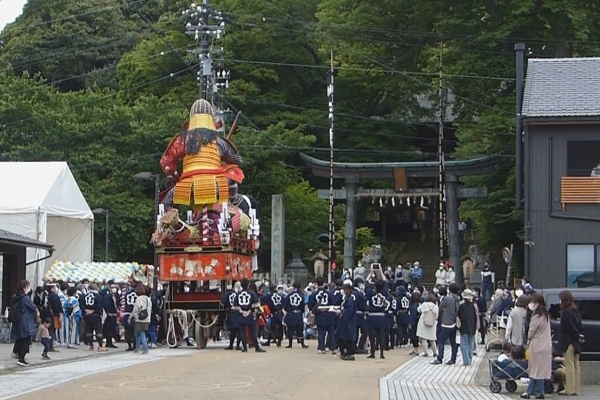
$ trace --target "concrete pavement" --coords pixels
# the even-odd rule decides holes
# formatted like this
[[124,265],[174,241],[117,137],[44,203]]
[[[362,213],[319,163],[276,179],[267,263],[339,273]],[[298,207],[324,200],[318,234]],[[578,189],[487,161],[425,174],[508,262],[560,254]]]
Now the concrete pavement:
[[[92,352],[88,350],[88,346],[83,345],[73,349],[57,346],[59,352],[55,353],[49,353],[51,361],[41,359],[43,347],[40,342],[34,342],[30,348],[30,352],[25,359],[35,368],[42,367],[56,364],[75,361],[93,357],[103,357],[112,354],[124,353],[124,349],[128,346],[124,343],[117,344],[118,349],[110,349],[105,353]],[[12,352],[13,344],[9,343],[0,343],[0,374],[4,374],[22,368],[17,365],[16,360],[10,357]]]
[[355,362],[345,362],[330,354],[317,355],[314,341],[310,341],[311,348],[304,350],[296,346],[292,349],[267,347],[267,353],[259,354],[252,352],[244,353],[223,350],[224,344],[209,344],[209,348],[200,351],[184,348],[151,350],[149,355],[118,354],[35,369],[26,369],[1,377],[0,399],[19,399],[60,400],[71,399],[102,400],[116,395],[124,399],[159,397],[194,399],[229,399],[233,396],[243,395],[245,400],[273,399],[280,400],[305,400],[308,396],[334,400],[341,399],[374,399],[379,395],[379,379],[410,358],[407,350],[395,350],[386,352],[386,360],[371,360],[360,354]]

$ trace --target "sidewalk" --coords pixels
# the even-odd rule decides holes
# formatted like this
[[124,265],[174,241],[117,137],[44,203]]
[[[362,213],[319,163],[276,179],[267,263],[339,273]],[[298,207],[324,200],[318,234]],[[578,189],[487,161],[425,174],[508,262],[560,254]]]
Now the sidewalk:
[[[485,346],[480,345],[477,350],[478,356],[474,358],[472,366],[463,366],[461,354],[459,349],[456,365],[451,366],[443,365],[431,365],[432,357],[416,357],[401,366],[380,380],[380,400],[448,400],[452,399],[461,400],[511,400],[518,399],[521,393],[527,388],[523,385],[519,384],[515,393],[511,394],[507,393],[503,384],[502,393],[492,394],[489,388],[490,380],[488,366],[488,359],[499,354],[494,352],[486,353]],[[582,393],[576,398],[579,400],[596,400],[600,398],[600,386],[587,386],[582,389]],[[444,354],[444,363],[450,359],[451,351],[450,346],[446,346]],[[545,398],[558,398],[557,394],[553,393]]]
[[[43,360],[41,357],[43,346],[38,342],[34,342],[30,348],[30,352],[25,359],[30,363],[31,367],[41,367],[68,362],[72,362],[94,357],[101,357],[110,354],[116,354],[123,353],[127,346],[125,342],[117,343],[118,349],[110,349],[106,352],[89,351],[88,346],[83,345],[75,349],[71,349],[64,347],[57,346],[58,353],[49,353],[50,360]],[[5,374],[17,369],[24,369],[16,364],[16,360],[11,357],[13,343],[0,343],[0,374]]]

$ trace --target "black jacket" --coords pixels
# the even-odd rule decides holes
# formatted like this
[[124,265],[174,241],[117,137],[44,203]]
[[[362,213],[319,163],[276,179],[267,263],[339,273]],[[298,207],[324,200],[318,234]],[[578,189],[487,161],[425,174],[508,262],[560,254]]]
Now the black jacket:
[[567,308],[561,312],[560,328],[560,332],[558,350],[563,355],[567,350],[569,345],[573,345],[576,354],[581,353],[580,335],[583,335],[583,328],[581,318],[579,312],[570,308]]
[[478,317],[475,306],[472,302],[464,302],[459,305],[457,316],[460,320],[460,326],[459,330],[461,334],[471,335],[475,335],[477,326]]
[[48,306],[51,311],[53,316],[55,317],[59,317],[59,315],[63,313],[63,309],[62,304],[59,297],[57,293],[51,291],[49,292],[48,293]]

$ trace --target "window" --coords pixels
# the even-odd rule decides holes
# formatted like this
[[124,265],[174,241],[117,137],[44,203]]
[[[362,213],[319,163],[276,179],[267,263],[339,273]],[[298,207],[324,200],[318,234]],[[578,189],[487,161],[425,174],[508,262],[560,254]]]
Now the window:
[[596,250],[600,249],[600,245],[586,244],[567,244],[567,287],[588,287],[596,284],[596,273],[599,269],[597,267],[598,261],[596,255]]
[[[582,320],[600,321],[600,300],[581,300],[577,298],[577,293],[574,293],[576,303],[578,307]],[[552,320],[560,320],[560,301],[557,293],[546,296],[547,307]]]
[[600,300],[583,300],[579,301],[575,300],[579,310],[582,320],[587,320],[600,321]]
[[600,166],[600,140],[592,141],[574,141],[567,141],[567,176],[575,176],[590,177],[593,169]]

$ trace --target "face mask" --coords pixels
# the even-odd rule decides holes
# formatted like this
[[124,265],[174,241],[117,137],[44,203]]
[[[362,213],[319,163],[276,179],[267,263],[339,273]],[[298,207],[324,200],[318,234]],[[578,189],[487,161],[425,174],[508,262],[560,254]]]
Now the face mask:
[[525,280],[524,282],[523,280],[521,283],[522,286],[525,286],[526,284]]
[[436,295],[437,294],[439,293],[439,289],[438,288],[434,288],[433,291]]
[[115,294],[117,293],[117,289],[116,288],[112,288],[111,291],[114,295]]
[[517,297],[521,297],[519,296],[523,295],[523,291],[521,290],[517,290],[516,292],[515,290],[515,294]]
[[284,291],[280,289],[280,290],[277,291],[278,294],[281,295],[285,292]]
[[188,293],[190,289],[189,287],[185,286],[184,289],[184,293]]
[[87,284],[83,284],[84,289],[86,289],[86,291],[89,287],[89,284],[85,283]]
[[529,303],[528,306],[529,310],[534,311],[536,310],[537,306],[537,305],[533,303]]

